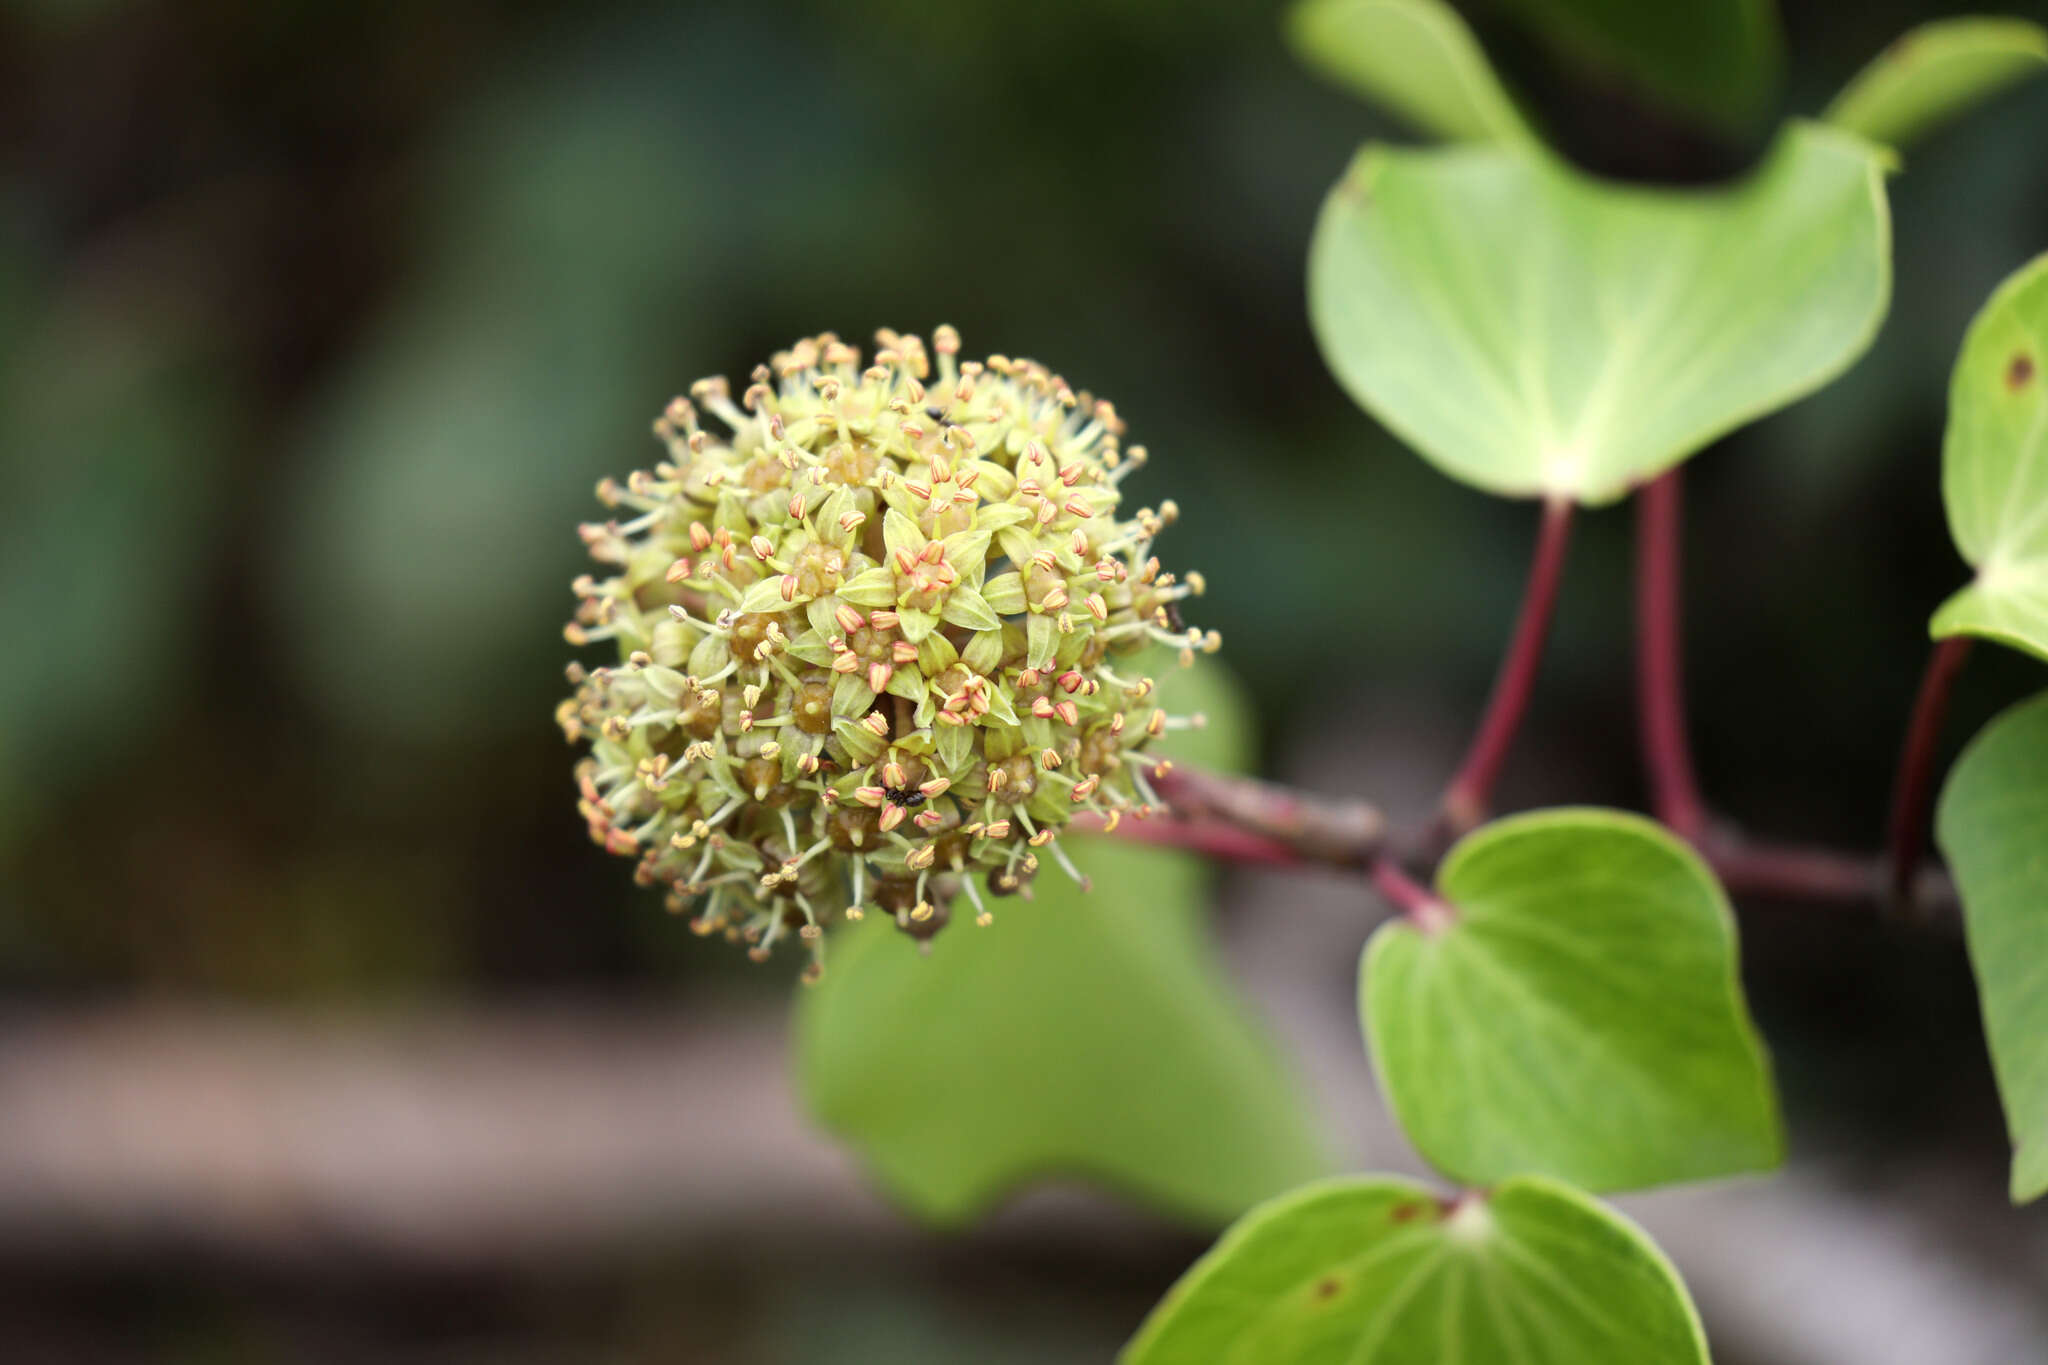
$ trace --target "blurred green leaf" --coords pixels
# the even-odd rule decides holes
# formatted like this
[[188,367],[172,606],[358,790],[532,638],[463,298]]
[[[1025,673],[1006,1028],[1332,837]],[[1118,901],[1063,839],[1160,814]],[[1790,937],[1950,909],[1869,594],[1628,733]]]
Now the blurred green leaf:
[[1877,155],[1862,141],[1815,125],[1791,128],[1753,178],[1726,191],[1657,191],[1604,184],[1547,160],[1502,148],[1472,146],[1422,151],[1367,146],[1325,202],[1310,251],[1310,315],[1326,362],[1353,398],[1450,476],[1506,496],[1567,495],[1589,504],[1612,502],[1725,433],[1821,387],[1868,347],[1889,296],[1889,222]]
[[1421,1154],[1440,1170],[1466,1184],[1485,1185],[1519,1173],[1544,1172],[1601,1191],[1626,1190],[1768,1168],[1783,1158],[1777,1107],[1765,1055],[1742,998],[1733,915],[1714,876],[1694,852],[1651,820],[1609,811],[1566,808],[1496,821],[1467,837],[1446,857],[1437,878],[1455,918],[1434,933],[1397,919],[1376,930],[1361,963],[1362,1008],[1370,1050],[1390,1105]]
[[627,415],[659,407],[633,379],[645,366],[601,299],[561,299],[555,308],[469,294],[453,302],[430,296],[393,321],[334,394],[311,436],[312,471],[300,490],[287,538],[286,615],[314,696],[343,725],[411,739],[471,737],[529,721],[535,701],[517,680],[545,676],[525,662],[565,648],[556,635],[580,556],[573,528],[595,505],[590,491],[599,472],[636,463]]
[[1840,93],[1823,116],[1830,122],[1878,142],[1902,147],[2048,66],[2048,32],[2028,21],[2004,18],[1966,17],[1925,23],[1900,37],[1866,67]]
[[1931,632],[1937,638],[1963,634],[1983,636],[2048,659],[2048,255],[2043,255],[2003,281],[1971,324],[1952,374],[1943,455],[1943,488],[1951,532],[1961,554],[1977,570],[1975,581],[1945,602],[1932,619]]
[[1385,105],[1424,131],[1446,139],[1522,143],[1535,139],[1475,38],[1455,10],[1440,0],[1300,0],[1287,15],[1287,36],[1300,59],[1310,68],[1369,101]]
[[40,311],[20,297],[21,333],[0,339],[0,640],[0,775],[0,847],[29,809],[64,794],[120,757],[164,719],[190,667],[197,642],[190,629],[219,507],[232,403],[228,382],[206,339],[175,308],[152,312],[115,293],[97,298],[82,290],[53,298]]
[[317,406],[306,437],[307,469],[284,516],[279,604],[313,695],[344,728],[412,741],[459,742],[530,726],[566,650],[556,632],[573,604],[567,582],[586,562],[573,528],[601,511],[591,491],[600,474],[621,474],[660,456],[647,423],[694,374],[674,368],[697,325],[689,304],[701,264],[702,186],[692,182],[699,142],[685,112],[692,87],[665,69],[562,61],[541,82],[506,81],[442,133],[435,160],[442,195],[420,282],[387,312]]
[[2015,1151],[2010,1186],[2014,1202],[2027,1202],[2048,1192],[2048,692],[2002,713],[1969,745],[1947,782],[1938,808],[1938,840],[1954,871],[1962,898],[1969,953],[1977,977],[1986,1032]]
[[1222,1361],[1278,1365],[1536,1365],[1707,1365],[1708,1351],[1698,1316],[1676,1271],[1644,1233],[1620,1215],[1563,1184],[1536,1177],[1513,1178],[1487,1194],[1447,1203],[1420,1184],[1388,1176],[1325,1181],[1277,1198],[1246,1215],[1169,1291],[1120,1358],[1121,1365],[1210,1365]]
[[[831,946],[824,980],[800,1002],[797,1073],[821,1124],[858,1148],[887,1190],[918,1215],[946,1225],[969,1221],[1029,1180],[1050,1175],[1087,1176],[1182,1216],[1224,1221],[1261,1199],[1328,1168],[1297,1095],[1267,1040],[1225,980],[1205,931],[1206,870],[1189,855],[1100,839],[1076,839],[1071,854],[1094,882],[1084,895],[1048,859],[1032,902],[994,901],[995,921],[983,929],[961,918],[934,938],[928,957],[887,923],[866,923],[838,932]],[[1241,767],[1248,742],[1240,702],[1217,671],[1205,667],[1161,679],[1170,708],[1206,712],[1212,723],[1167,750],[1208,767]]]
[[1679,3],[1645,3],[1641,0],[1510,0],[1562,54],[1677,110],[1726,127],[1747,128],[1761,121],[1776,92],[1783,62],[1783,42],[1773,0],[1683,0]]

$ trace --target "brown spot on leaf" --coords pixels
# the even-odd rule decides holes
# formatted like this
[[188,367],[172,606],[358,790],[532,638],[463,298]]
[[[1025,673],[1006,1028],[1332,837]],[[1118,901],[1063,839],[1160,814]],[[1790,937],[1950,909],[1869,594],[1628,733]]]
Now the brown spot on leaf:
[[1321,1301],[1326,1301],[1337,1295],[1343,1286],[1341,1280],[1335,1276],[1327,1276],[1317,1283],[1314,1289],[1315,1298]]
[[2017,393],[2035,376],[2036,368],[2033,358],[2024,352],[2017,352],[2012,357],[2007,368],[2005,379],[2008,389]]
[[1426,1210],[1426,1205],[1419,1203],[1409,1203],[1395,1206],[1391,1211],[1391,1220],[1396,1223],[1406,1223],[1412,1221],[1423,1214]]

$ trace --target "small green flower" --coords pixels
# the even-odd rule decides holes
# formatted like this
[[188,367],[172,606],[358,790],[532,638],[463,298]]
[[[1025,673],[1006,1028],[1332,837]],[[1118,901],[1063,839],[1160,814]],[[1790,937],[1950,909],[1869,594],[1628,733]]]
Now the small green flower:
[[979,882],[997,896],[1027,891],[1044,849],[1079,880],[1056,837],[1084,811],[1108,825],[1156,806],[1140,750],[1177,721],[1153,704],[1154,681],[1119,668],[1158,641],[1188,660],[1220,641],[1180,623],[1176,604],[1203,584],[1162,572],[1152,542],[1177,513],[1171,502],[1120,519],[1119,482],[1146,459],[1143,447],[1123,447],[1115,409],[1026,360],[958,361],[956,332],[935,333],[936,370],[921,338],[882,331],[872,365],[831,334],[803,341],[758,370],[737,404],[723,379],[702,380],[654,424],[669,456],[652,470],[598,485],[600,500],[633,515],[580,528],[605,576],[579,576],[570,644],[615,641],[621,664],[568,672],[578,691],[557,710],[565,735],[590,749],[577,766],[581,811],[597,844],[638,860],[637,880],[669,887],[671,910],[701,902],[692,927],[748,944],[757,961],[792,931],[813,953],[805,980],[819,975],[824,925],[878,908],[914,937],[930,938],[964,891],[981,925],[992,919]]

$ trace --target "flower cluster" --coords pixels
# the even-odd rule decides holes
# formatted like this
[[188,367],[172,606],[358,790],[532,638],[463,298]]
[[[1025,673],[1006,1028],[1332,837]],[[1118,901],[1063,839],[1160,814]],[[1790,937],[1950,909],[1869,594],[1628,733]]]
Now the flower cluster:
[[1171,502],[1121,517],[1119,484],[1146,456],[1123,442],[1115,410],[1029,360],[959,361],[957,333],[940,327],[929,352],[919,337],[882,331],[872,363],[832,334],[802,341],[758,370],[736,403],[724,379],[701,380],[654,424],[668,458],[597,493],[624,517],[580,528],[601,575],[580,576],[569,643],[615,642],[620,664],[568,672],[577,692],[557,712],[568,740],[591,746],[577,766],[581,813],[600,846],[638,860],[637,879],[669,888],[671,910],[702,901],[693,927],[747,943],[758,960],[788,933],[808,942],[817,978],[825,924],[878,909],[920,939],[940,929],[963,890],[983,925],[991,918],[980,885],[997,897],[1026,890],[1043,850],[1079,878],[1055,839],[1083,811],[1106,827],[1157,804],[1135,752],[1180,721],[1159,709],[1136,656],[1162,641],[1187,661],[1219,640],[1181,623],[1177,603],[1203,583],[1161,571],[1152,541],[1176,514]]

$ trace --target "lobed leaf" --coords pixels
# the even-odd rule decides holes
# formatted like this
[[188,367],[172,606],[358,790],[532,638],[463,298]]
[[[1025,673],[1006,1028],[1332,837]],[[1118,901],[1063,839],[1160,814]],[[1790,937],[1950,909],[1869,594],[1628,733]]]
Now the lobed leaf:
[[1936,638],[1965,634],[1986,637],[2048,659],[2048,373],[2048,255],[2041,256],[2002,283],[1971,324],[1952,376],[1943,453],[1943,490],[1952,535],[1962,555],[1977,571],[1973,582],[1950,599],[1936,612],[1929,629]]
[[1717,191],[1655,190],[1602,183],[1545,158],[1507,148],[1474,146],[1416,151],[1369,145],[1324,203],[1308,266],[1311,319],[1327,364],[1354,399],[1449,476],[1505,496],[1565,495],[1590,504],[1612,502],[1728,431],[1818,389],[1868,347],[1889,300],[1889,223],[1878,152],[1856,138],[1813,125],[1795,125],[1747,182]]
[[2048,32],[2026,20],[1970,16],[1921,24],[1896,40],[1856,76],[1832,102],[1824,116],[1827,121],[1878,142],[1901,148],[2048,66]]
[[1397,920],[1380,927],[1368,945],[1361,969],[1362,1010],[1370,1049],[1389,1104],[1421,1154],[1441,1171],[1465,1184],[1484,1185],[1521,1173],[1546,1173],[1602,1192],[1766,1169],[1782,1161],[1780,1125],[1766,1058],[1742,997],[1733,916],[1712,873],[1691,849],[1647,818],[1593,809],[1561,809],[1498,820],[1464,839],[1443,862],[1437,883],[1455,918],[1434,933]]
[[1968,948],[1978,984],[1987,1037],[2015,1151],[2010,1192],[2016,1204],[2048,1194],[2048,692],[2002,713],[1971,743],[1947,781],[1938,807],[1938,841],[1950,862],[1961,893]]
[[1624,1218],[1568,1186],[1539,1177],[1512,1178],[1487,1195],[1446,1203],[1421,1184],[1386,1176],[1324,1181],[1275,1199],[1248,1214],[1167,1293],[1120,1358],[1123,1365],[1589,1365],[1706,1365],[1708,1354],[1699,1319],[1675,1270],[1644,1234]]

